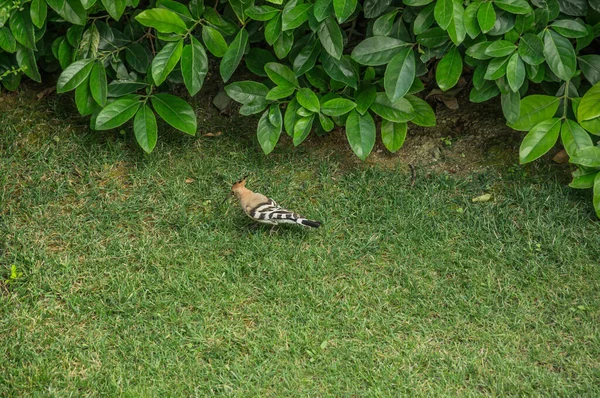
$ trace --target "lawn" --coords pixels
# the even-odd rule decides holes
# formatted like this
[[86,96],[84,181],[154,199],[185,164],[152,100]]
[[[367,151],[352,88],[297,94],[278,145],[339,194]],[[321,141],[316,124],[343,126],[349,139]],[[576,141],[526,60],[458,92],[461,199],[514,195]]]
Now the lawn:
[[[503,168],[460,176],[426,172],[419,167],[414,185],[406,168],[364,164],[348,159],[348,151],[308,144],[295,150],[287,140],[266,158],[256,142],[251,120],[225,117],[199,120],[201,133],[223,131],[219,137],[192,137],[165,131],[153,155],[144,155],[127,134],[87,131],[86,120],[64,105],[69,95],[35,103],[26,95],[1,94],[0,111],[0,280],[0,396],[203,396],[210,395],[245,396],[550,395],[600,396],[600,224],[594,216],[589,192],[570,190],[561,175],[548,165]],[[222,204],[232,182],[250,172],[248,186],[307,216],[324,222],[321,229],[280,228],[271,235],[268,227],[252,225],[233,201]],[[493,200],[475,204],[471,198],[491,192]],[[10,279],[12,264],[20,275]]]

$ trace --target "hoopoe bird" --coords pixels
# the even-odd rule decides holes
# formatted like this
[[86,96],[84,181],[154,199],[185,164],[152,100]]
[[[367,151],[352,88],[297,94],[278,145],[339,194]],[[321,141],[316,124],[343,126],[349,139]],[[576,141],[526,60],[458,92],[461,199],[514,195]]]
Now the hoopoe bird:
[[282,224],[297,224],[305,227],[318,228],[321,224],[320,222],[307,219],[293,212],[281,207],[273,200],[260,193],[256,193],[245,187],[247,175],[245,177],[233,184],[230,194],[235,196],[239,201],[246,215],[257,222],[275,226]]

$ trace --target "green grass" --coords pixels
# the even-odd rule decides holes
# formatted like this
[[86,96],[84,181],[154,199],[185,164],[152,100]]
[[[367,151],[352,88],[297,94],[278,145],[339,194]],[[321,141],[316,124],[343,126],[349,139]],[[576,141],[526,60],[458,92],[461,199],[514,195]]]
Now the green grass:
[[[491,172],[459,178],[419,174],[412,188],[406,172],[347,162],[345,153],[284,144],[268,157],[262,155],[246,119],[201,119],[200,132],[223,130],[223,136],[194,138],[166,132],[154,154],[145,157],[128,136],[85,130],[86,119],[71,119],[73,115],[14,100],[0,112],[0,279],[8,279],[13,263],[23,275],[0,288],[0,396],[30,395],[181,396],[229,395],[236,396],[497,395],[600,395],[600,268],[600,226],[593,214],[588,193],[569,189],[549,170],[539,166],[501,174]],[[316,232],[284,227],[271,236],[267,227],[253,225],[233,202],[220,206],[232,182],[251,171],[248,187],[325,224]],[[492,202],[472,203],[470,199],[488,191],[495,195]]]

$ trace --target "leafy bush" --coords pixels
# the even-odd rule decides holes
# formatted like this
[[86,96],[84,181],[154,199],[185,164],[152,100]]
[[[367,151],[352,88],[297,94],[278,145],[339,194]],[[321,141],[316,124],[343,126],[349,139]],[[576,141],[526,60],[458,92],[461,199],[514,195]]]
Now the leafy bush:
[[[403,145],[409,122],[423,126],[435,126],[435,116],[429,104],[415,95],[425,88],[421,78],[432,76],[443,92],[455,87],[463,75],[471,78],[470,101],[483,102],[499,95],[504,114],[510,127],[527,132],[520,149],[521,163],[531,162],[549,151],[560,138],[572,162],[578,166],[571,187],[594,189],[594,207],[600,217],[600,105],[600,57],[596,38],[600,35],[600,2],[595,0],[362,0],[239,0],[219,1],[213,6],[205,6],[201,0],[182,2],[166,0],[140,4],[139,0],[0,0],[0,78],[5,88],[15,90],[23,73],[35,81],[41,81],[38,65],[50,72],[62,69],[57,85],[58,92],[75,91],[75,102],[81,115],[91,115],[91,127],[99,130],[117,128],[132,119],[135,136],[142,149],[150,153],[157,142],[157,115],[182,132],[195,135],[196,121],[192,107],[181,98],[165,92],[170,85],[183,83],[192,97],[201,90],[208,68],[208,52],[220,60],[220,76],[227,83],[241,62],[261,80],[234,82],[225,87],[229,96],[242,105],[240,112],[245,115],[262,113],[257,128],[258,141],[266,155],[272,151],[284,130],[299,146],[312,131],[324,135],[336,126],[344,126],[351,148],[358,157],[365,160],[373,148],[378,130],[385,146],[394,153]],[[533,82],[537,94],[527,95]]]

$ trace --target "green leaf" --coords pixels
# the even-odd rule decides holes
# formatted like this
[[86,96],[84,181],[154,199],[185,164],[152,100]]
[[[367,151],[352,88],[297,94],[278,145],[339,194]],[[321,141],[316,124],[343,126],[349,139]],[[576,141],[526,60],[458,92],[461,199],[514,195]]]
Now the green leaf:
[[574,172],[572,173],[573,177],[572,182],[568,185],[572,188],[579,189],[586,189],[594,187],[594,182],[595,178],[599,173],[596,169],[592,170],[579,168]]
[[526,14],[532,11],[532,10],[527,0],[494,0],[495,5],[499,8],[505,10],[512,14]]
[[520,113],[520,97],[519,92],[514,92],[510,90],[505,90],[507,91],[501,93],[501,104],[503,113],[508,123],[513,123],[519,119]]
[[206,52],[200,42],[192,36],[190,38],[190,43],[183,48],[181,59],[181,70],[183,77],[184,83],[190,95],[193,96],[199,92],[203,85],[208,69],[208,60]]
[[438,27],[433,28],[429,29],[424,32],[420,34],[416,37],[417,42],[422,46],[432,48],[440,47],[441,46],[448,42],[449,37],[447,33],[442,29]]
[[91,114],[98,110],[99,106],[96,102],[92,97],[90,93],[90,88],[89,79],[87,79],[75,89],[75,103],[78,111],[82,116],[86,116]]
[[319,22],[323,21],[325,19],[330,16],[334,15],[333,0],[316,0],[314,6],[313,11],[315,19]]
[[249,36],[246,30],[242,28],[231,43],[223,57],[220,64],[220,73],[224,82],[226,82],[230,79],[240,62],[242,58],[247,45],[248,44]]
[[554,21],[550,26],[558,33],[563,36],[569,38],[580,38],[584,37],[588,35],[588,31],[586,27],[583,23],[578,20],[568,19]]
[[148,105],[145,104],[140,107],[135,116],[134,121],[134,132],[136,140],[142,149],[147,153],[151,153],[155,146],[157,141],[157,124],[155,115]]
[[486,101],[498,95],[499,91],[500,92],[495,82],[491,81],[485,80],[481,87],[474,87],[469,94],[469,98],[471,102],[476,103],[481,103]]
[[61,74],[57,83],[57,92],[60,93],[66,92],[74,89],[80,85],[89,75],[94,64],[94,59],[83,59],[70,64]]
[[400,149],[404,142],[407,134],[407,123],[395,123],[384,119],[381,125],[381,133],[382,141],[385,146],[389,151],[393,153]]
[[415,35],[419,35],[429,29],[435,20],[434,15],[434,10],[435,4],[429,4],[427,7],[423,8],[415,18],[413,25],[413,32]]
[[[478,10],[481,4],[478,0],[468,5],[465,10],[464,15],[464,25],[467,33],[472,40],[477,37],[481,31],[481,29],[478,22],[477,15]],[[415,22],[416,25],[416,19]]]
[[484,41],[475,44],[468,47],[465,53],[466,55],[478,60],[486,60],[492,58],[484,53],[487,49],[493,42]]
[[147,9],[136,16],[135,19],[144,26],[151,27],[162,33],[171,33],[184,34],[188,31],[184,21],[174,12],[165,8],[154,8],[152,9]]
[[266,95],[266,100],[271,101],[276,101],[287,97],[291,95],[295,92],[296,88],[294,87],[288,87],[276,86],[270,90]]
[[109,14],[112,18],[118,21],[122,15],[125,9],[127,4],[127,0],[101,0],[104,7]]
[[108,90],[107,87],[107,81],[106,72],[104,66],[101,62],[94,62],[92,69],[91,68],[89,83],[90,81],[90,91],[91,95],[96,102],[102,107],[106,106]]
[[452,18],[450,23],[447,28],[448,35],[449,35],[453,43],[457,46],[461,44],[464,40],[466,36],[466,30],[464,24],[464,9],[462,5],[462,1],[458,0],[453,0],[453,9]]
[[8,27],[0,28],[0,49],[1,49],[9,53],[14,53],[16,50],[16,41],[9,28]]
[[576,56],[573,47],[568,39],[564,38],[554,31],[548,30],[544,33],[544,54],[547,62],[550,68],[557,76],[563,80],[569,80],[574,76],[576,69]]
[[345,22],[353,13],[356,8],[357,4],[357,0],[333,0],[334,11],[339,23]]
[[322,46],[330,55],[336,59],[340,59],[343,51],[343,36],[340,28],[333,18],[329,17],[322,21],[317,31],[318,36]]
[[336,117],[344,115],[354,109],[357,105],[352,101],[347,99],[341,98],[337,98],[326,101],[322,104],[321,109],[322,113],[329,116]]
[[558,109],[560,102],[560,98],[544,95],[531,95],[521,99],[520,110],[520,115],[518,120],[513,123],[508,123],[508,126],[519,131],[528,131],[541,122],[549,119],[553,117]]
[[152,55],[149,50],[145,47],[138,43],[134,43],[134,44],[127,46],[125,50],[125,54],[127,63],[136,71],[140,73],[146,73],[151,63],[152,59]]
[[552,118],[536,124],[524,138],[520,147],[519,154],[520,163],[522,164],[527,163],[539,158],[550,150],[555,144],[559,136],[561,124],[561,119],[557,118]]
[[16,53],[16,57],[19,67],[24,67],[26,68],[24,72],[26,76],[37,82],[41,82],[41,77],[37,65],[35,56],[34,51],[19,44],[17,44]]
[[493,6],[493,2],[485,2],[480,5],[477,14],[477,19],[482,32],[485,33],[489,32],[494,26],[496,22],[496,13]]
[[268,21],[274,18],[280,11],[279,9],[266,5],[261,5],[259,6],[255,5],[245,10],[245,14],[250,18],[257,21]]
[[165,93],[158,93],[160,94],[155,94],[150,97],[154,109],[163,120],[173,127],[181,131],[194,136],[196,133],[197,125],[196,116],[191,106],[184,100],[176,96]]
[[224,88],[228,96],[239,103],[246,104],[254,103],[258,101],[262,101],[266,103],[265,98],[269,90],[265,85],[254,81],[241,81],[239,82],[235,82],[228,85]]
[[355,89],[357,88],[358,74],[349,56],[345,55],[338,60],[326,54],[321,54],[321,59],[323,67],[327,74],[333,79],[343,83]]
[[408,45],[407,43],[391,37],[376,36],[368,38],[359,43],[353,50],[351,55],[352,59],[360,64],[368,66],[373,66],[384,65],[390,62],[402,49]]
[[506,68],[509,58],[508,56],[505,57],[492,59],[488,65],[484,78],[487,80],[495,80],[505,75],[506,72]]
[[503,57],[512,54],[517,48],[515,44],[506,40],[498,40],[493,42],[485,49],[484,53],[491,57]]
[[334,124],[332,120],[326,116],[320,113],[318,115],[321,126],[326,132],[330,132],[334,128]]
[[215,56],[221,58],[223,57],[228,48],[227,43],[220,32],[216,29],[206,25],[202,29],[202,38],[205,45],[209,52],[210,52]]
[[374,121],[370,114],[371,113],[360,114],[355,110],[350,112],[346,121],[346,133],[348,141],[354,153],[362,160],[366,160],[366,159],[372,150],[375,143],[376,135],[376,129]]
[[593,146],[593,142],[589,134],[576,122],[566,118],[562,123],[561,130],[561,139],[566,152],[571,157],[573,157],[579,149],[584,148],[589,146]]
[[580,123],[584,121],[594,119],[600,117],[600,83],[596,83],[592,88],[588,90],[581,100],[578,107],[577,112],[577,118]]
[[30,8],[30,16],[33,23],[37,28],[42,28],[46,20],[47,14],[47,5],[45,0],[32,0]]
[[283,87],[299,87],[298,79],[296,77],[295,73],[288,67],[282,64],[274,62],[270,62],[265,65],[265,71],[271,80],[277,85]]
[[461,56],[456,46],[452,48],[442,59],[439,63],[436,70],[436,81],[439,87],[445,92],[456,85],[462,73],[463,65]]
[[526,33],[520,38],[518,52],[525,63],[532,65],[538,65],[544,62],[545,59],[544,54],[544,45],[541,39],[536,35],[530,33]]
[[36,50],[35,39],[35,28],[32,22],[29,12],[25,9],[21,11],[15,11],[10,18],[10,27],[12,34],[18,43],[33,50]]
[[582,73],[587,80],[593,85],[594,85],[600,81],[600,55],[594,54],[584,55],[579,57],[579,63]]
[[375,100],[377,95],[377,90],[375,86],[371,84],[366,85],[361,85],[361,89],[357,92],[355,97],[356,105],[356,109],[361,115],[366,113],[371,106]]
[[300,145],[306,138],[311,131],[314,120],[316,114],[313,113],[309,116],[305,116],[298,119],[294,125],[293,142],[294,146]]
[[390,101],[385,93],[377,93],[376,97],[370,108],[375,113],[383,118],[396,123],[401,123],[409,121],[415,118],[414,108],[406,98],[401,98],[394,102]]
[[389,36],[392,32],[394,27],[394,23],[398,14],[398,10],[394,10],[376,19],[373,25],[373,36]]
[[299,104],[310,111],[316,113],[320,111],[320,106],[319,99],[313,91],[308,88],[300,88],[296,93],[296,98]]
[[[257,132],[257,138],[265,155],[267,155],[272,152],[276,145],[280,137],[282,129],[282,123],[280,122],[276,125],[272,123],[269,116],[272,111],[268,110],[263,113],[258,123]],[[279,119],[281,119],[281,115],[279,112]]]
[[284,119],[284,123],[285,129],[287,133],[290,137],[294,137],[294,127],[296,123],[300,118],[297,112],[300,108],[300,106],[294,97],[287,105],[285,112]]
[[442,29],[446,30],[452,21],[454,8],[454,0],[438,0],[435,5],[434,11],[434,15],[435,19],[438,24]]
[[132,118],[140,107],[139,96],[132,96],[134,97],[122,98],[111,103],[102,109],[96,118],[95,129],[98,130],[109,130],[120,126]]
[[267,43],[272,46],[276,41],[282,33],[282,19],[281,15],[277,15],[277,16],[269,21],[265,26],[264,36]]
[[592,168],[600,168],[600,147],[596,146],[589,146],[576,150],[575,154],[571,157],[570,162],[576,164],[580,166]]
[[393,102],[402,97],[408,92],[415,78],[416,69],[414,52],[410,46],[401,50],[387,65],[384,76],[384,87],[389,99]]
[[412,106],[414,110],[414,118],[410,121],[417,125],[427,127],[432,127],[436,125],[436,119],[435,114],[433,110],[429,104],[424,100],[420,98],[413,95],[408,95],[404,98],[406,98]]
[[296,76],[300,76],[307,72],[314,67],[319,56],[321,51],[321,46],[319,42],[315,39],[311,39],[309,43],[301,49],[296,57],[293,62],[293,66],[294,72]]
[[294,29],[298,27],[308,20],[310,10],[312,10],[313,4],[309,4],[307,3],[303,4],[295,5],[296,1],[292,1],[287,3],[283,10],[282,17],[282,30],[285,31]]
[[525,70],[525,66],[518,53],[514,53],[509,59],[506,68],[506,75],[507,81],[512,91],[516,92],[520,89],[524,82],[526,72]]
[[176,42],[169,42],[157,53],[151,64],[151,70],[152,78],[157,86],[158,85],[162,84],[180,60],[183,50],[183,39]]
[[273,46],[274,51],[276,56],[280,59],[286,58],[291,50],[294,43],[294,35],[292,31],[285,31],[278,37]]
[[82,26],[86,24],[87,19],[87,15],[86,11],[83,7],[80,0],[46,0],[46,3],[63,18],[67,21],[73,24]]

